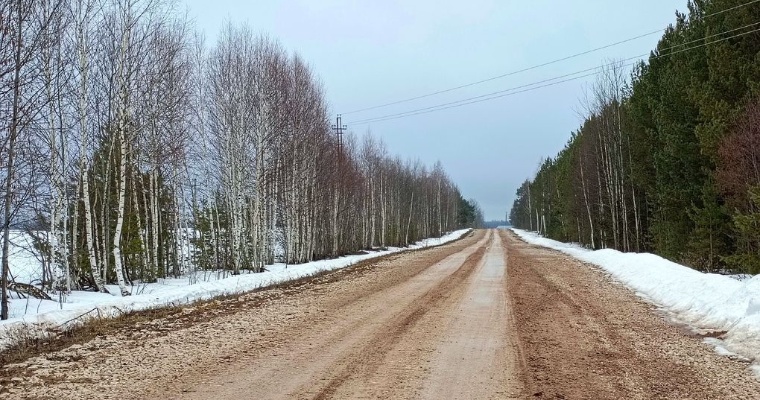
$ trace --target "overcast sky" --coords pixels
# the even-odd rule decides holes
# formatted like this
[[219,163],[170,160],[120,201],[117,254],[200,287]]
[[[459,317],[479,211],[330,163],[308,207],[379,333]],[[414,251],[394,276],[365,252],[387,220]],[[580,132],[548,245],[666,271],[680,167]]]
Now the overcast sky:
[[[254,30],[278,39],[286,49],[300,53],[323,82],[332,113],[343,113],[418,96],[515,71],[665,28],[675,19],[675,10],[686,10],[686,0],[581,0],[575,1],[543,0],[469,0],[463,1],[407,0],[347,1],[332,0],[254,1],[236,0],[178,0],[212,44],[219,29],[228,21],[247,24]],[[552,78],[645,53],[654,48],[661,34],[655,34],[611,48],[471,87],[389,107],[345,115],[344,120],[357,135],[369,130],[385,142],[391,154],[419,160],[429,165],[440,160],[465,197],[476,199],[484,210],[486,219],[503,219],[521,182],[532,176],[542,158],[557,154],[581,122],[580,100],[593,77],[461,107],[366,125],[354,125],[353,121],[423,108]]]

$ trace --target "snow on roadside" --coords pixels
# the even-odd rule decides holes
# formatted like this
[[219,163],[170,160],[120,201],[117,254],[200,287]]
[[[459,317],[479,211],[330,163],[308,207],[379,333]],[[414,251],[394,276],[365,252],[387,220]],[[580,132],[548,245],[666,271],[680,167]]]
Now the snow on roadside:
[[511,230],[528,243],[558,250],[582,261],[597,265],[650,301],[666,310],[676,322],[687,324],[699,333],[714,332],[727,332],[718,340],[713,339],[705,340],[721,354],[737,354],[753,362],[752,369],[760,378],[760,275],[741,280],[723,275],[703,273],[650,253],[625,253],[609,249],[592,251],[575,244],[563,243],[542,237],[535,233],[516,229]]
[[[173,279],[166,279],[159,282],[134,287],[136,295],[121,297],[118,290],[110,290],[117,295],[80,291],[75,291],[68,295],[65,302],[31,299],[11,299],[10,319],[0,322],[0,350],[9,347],[17,340],[45,335],[52,329],[58,328],[84,316],[116,316],[122,313],[149,309],[164,306],[185,304],[221,296],[246,292],[256,289],[314,275],[326,271],[347,267],[361,261],[411,249],[419,249],[444,244],[458,239],[471,230],[467,229],[452,232],[440,238],[425,239],[406,248],[390,248],[386,250],[294,265],[277,264],[266,266],[266,272],[253,274],[244,274],[233,276],[222,276],[216,273],[200,271],[195,277],[197,283],[189,284],[189,278]],[[33,261],[23,258],[18,265],[25,275],[31,274]]]

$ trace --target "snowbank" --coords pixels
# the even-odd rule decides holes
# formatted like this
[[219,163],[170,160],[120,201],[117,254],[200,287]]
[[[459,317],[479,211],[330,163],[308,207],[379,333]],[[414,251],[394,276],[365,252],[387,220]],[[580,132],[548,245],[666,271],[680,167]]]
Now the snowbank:
[[760,375],[760,275],[741,280],[727,276],[700,272],[650,253],[625,253],[610,249],[593,251],[574,244],[568,244],[541,237],[535,233],[512,229],[516,234],[529,243],[558,250],[582,261],[597,265],[650,301],[668,311],[675,321],[689,325],[697,332],[727,332],[718,340],[708,340],[720,354],[737,354],[754,362],[753,370]]
[[[68,295],[62,305],[57,301],[30,299],[10,299],[10,319],[0,322],[0,349],[8,347],[15,341],[27,337],[37,337],[45,334],[51,329],[59,328],[84,315],[101,316],[115,316],[125,312],[143,310],[163,306],[184,304],[225,295],[241,293],[313,275],[325,271],[343,268],[364,260],[410,249],[418,249],[440,245],[458,239],[470,230],[466,229],[453,232],[439,238],[427,239],[416,243],[406,248],[391,248],[387,250],[295,265],[278,264],[266,266],[267,272],[244,274],[234,276],[224,275],[219,272],[200,271],[193,276],[176,279],[167,279],[154,283],[134,286],[132,296],[120,297],[118,287],[108,287],[117,295],[89,292],[75,291]],[[16,277],[22,276],[27,279],[38,279],[36,275],[40,265],[26,253],[18,253],[12,262],[18,273]],[[18,282],[29,282],[19,278]]]

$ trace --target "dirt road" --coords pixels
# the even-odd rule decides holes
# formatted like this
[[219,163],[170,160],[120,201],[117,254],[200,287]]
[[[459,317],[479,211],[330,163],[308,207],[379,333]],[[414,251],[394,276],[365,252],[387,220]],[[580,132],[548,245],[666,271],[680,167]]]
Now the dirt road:
[[401,254],[294,284],[185,309],[153,321],[143,322],[58,351],[47,353],[0,369],[0,398],[89,399],[363,399],[420,398],[426,399],[621,398],[753,398],[760,393],[760,387],[744,363],[715,355],[699,338],[669,324],[648,305],[598,271],[558,253],[530,246],[503,231],[479,231],[457,242],[434,249]]

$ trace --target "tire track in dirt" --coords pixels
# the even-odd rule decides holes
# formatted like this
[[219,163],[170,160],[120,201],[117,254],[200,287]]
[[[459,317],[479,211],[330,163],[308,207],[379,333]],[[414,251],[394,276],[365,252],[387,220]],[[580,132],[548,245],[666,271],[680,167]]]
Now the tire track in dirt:
[[[353,377],[364,377],[372,375],[381,365],[385,356],[420,320],[424,316],[432,310],[441,307],[441,303],[461,296],[463,284],[473,273],[485,254],[486,250],[486,244],[480,244],[478,248],[466,258],[456,271],[449,275],[426,293],[413,301],[412,306],[392,318],[384,328],[375,332],[372,338],[339,362],[340,372],[335,376],[320,390],[312,397],[316,400],[331,398],[344,383]],[[490,233],[485,240],[490,241]]]
[[[373,347],[366,344],[386,332],[389,326],[397,326],[418,307],[414,305],[428,293],[435,293],[435,287],[454,274],[461,276],[464,262],[487,243],[485,232],[481,231],[457,244],[437,250],[446,257],[435,256],[435,252],[421,254],[413,257],[403,256],[373,274],[379,283],[369,281],[370,290],[358,286],[349,279],[339,283],[340,287],[351,289],[349,295],[327,291],[308,300],[316,302],[325,301],[317,313],[312,310],[299,328],[288,331],[280,344],[269,347],[249,358],[243,358],[231,365],[186,381],[182,395],[175,398],[190,399],[206,399],[212,396],[217,399],[239,399],[244,392],[244,398],[268,398],[272,399],[313,398],[344,370],[344,366],[351,363],[352,355],[360,355],[362,349]],[[165,398],[164,393],[151,398]],[[409,322],[416,320],[418,316],[414,314]],[[393,347],[389,341],[387,348]]]
[[478,268],[464,288],[465,295],[448,314],[448,324],[442,328],[441,341],[435,345],[435,353],[431,360],[431,370],[418,397],[428,399],[459,398],[486,399],[521,399],[526,397],[522,382],[524,365],[522,361],[509,299],[506,289],[506,271],[508,267],[503,246],[498,234],[494,234],[486,255]]

